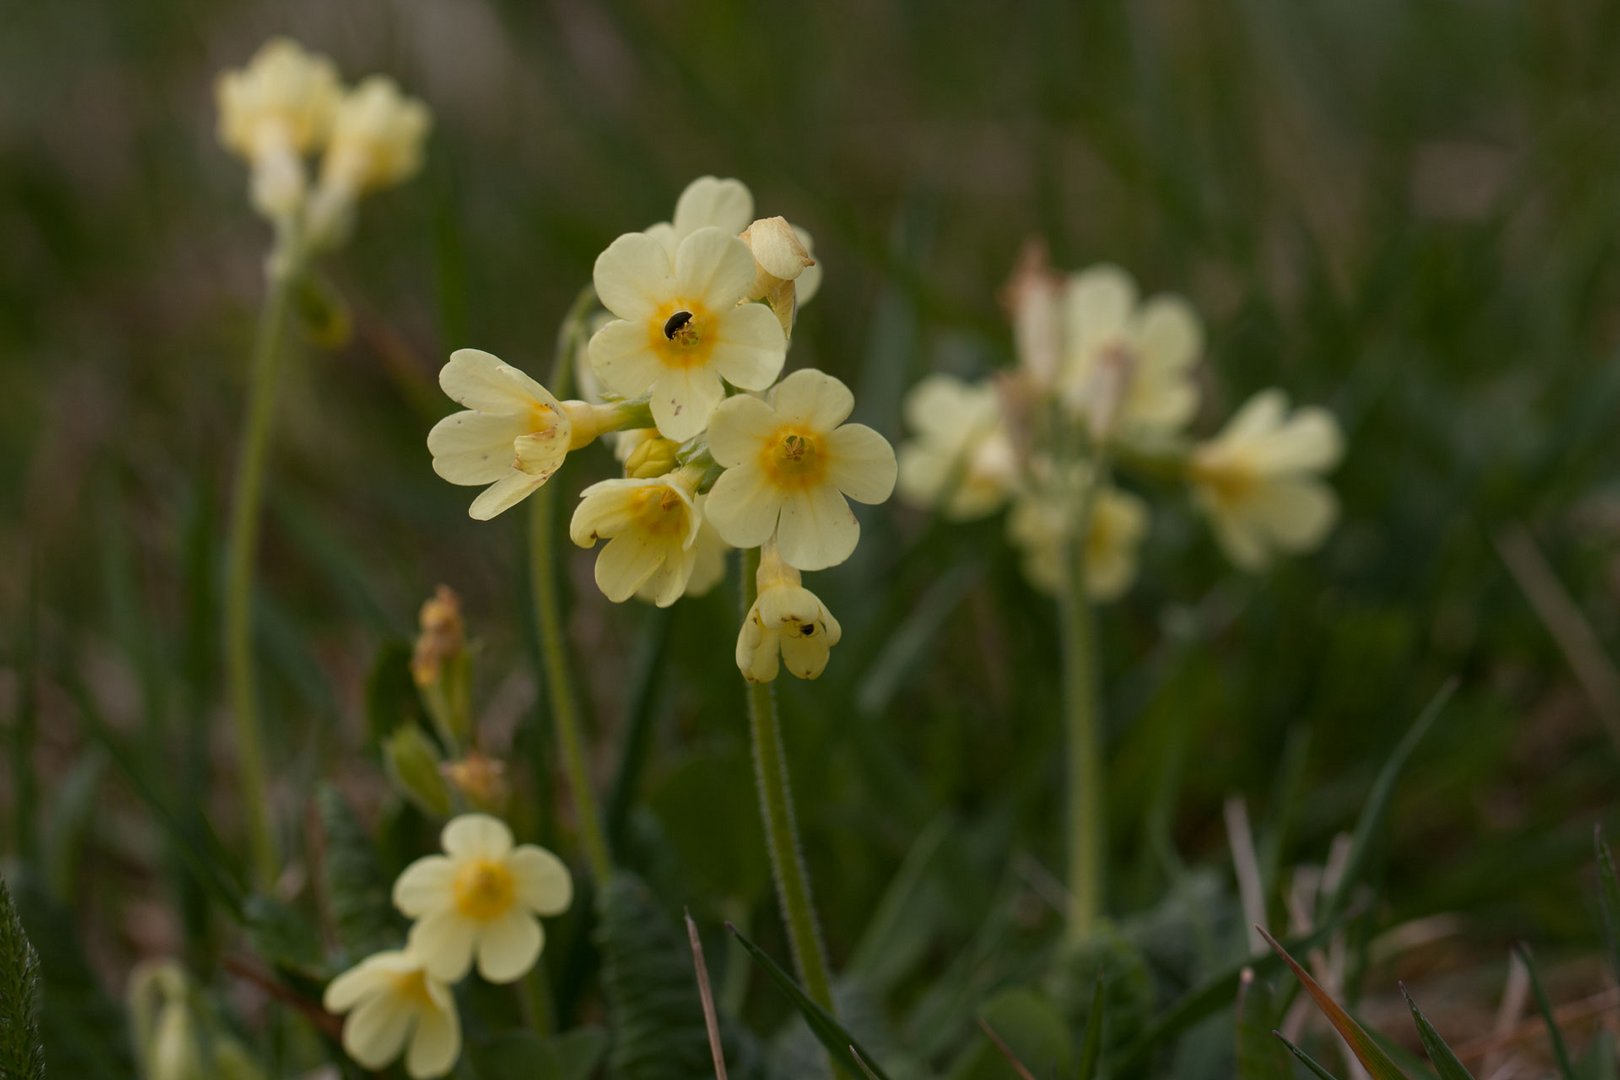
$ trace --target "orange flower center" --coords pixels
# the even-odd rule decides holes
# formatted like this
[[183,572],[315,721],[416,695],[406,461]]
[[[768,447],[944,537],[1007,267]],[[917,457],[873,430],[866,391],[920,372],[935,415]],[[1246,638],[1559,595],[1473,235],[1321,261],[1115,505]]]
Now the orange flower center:
[[810,488],[824,482],[828,465],[824,436],[800,424],[788,424],[780,427],[767,439],[761,453],[760,464],[767,477],[779,487]]
[[649,347],[664,365],[672,368],[683,369],[708,365],[714,347],[715,317],[702,303],[677,298],[660,307],[647,323]]
[[463,916],[478,921],[489,921],[504,915],[514,904],[516,897],[516,882],[511,872],[501,861],[485,858],[470,859],[457,869],[453,880],[452,889],[455,908]]
[[428,989],[425,974],[421,969],[392,975],[391,980],[392,988],[396,994],[421,1007],[437,1008]]

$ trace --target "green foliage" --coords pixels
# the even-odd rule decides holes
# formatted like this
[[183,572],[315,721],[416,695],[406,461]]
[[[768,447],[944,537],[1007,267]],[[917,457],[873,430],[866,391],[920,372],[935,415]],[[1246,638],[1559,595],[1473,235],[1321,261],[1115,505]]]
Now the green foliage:
[[1521,943],[1515,949],[1519,959],[1527,971],[1534,1001],[1544,1022],[1555,1062],[1563,1080],[1577,1080],[1577,1075],[1552,1005],[1529,947]]
[[375,845],[356,818],[348,802],[334,786],[324,784],[316,793],[316,804],[322,829],[322,851],[326,908],[335,926],[338,938],[350,962],[372,952],[397,945],[405,930],[391,904],[391,882],[380,863]]
[[1255,978],[1252,971],[1247,971],[1242,981],[1238,997],[1236,1035],[1237,1080],[1287,1080],[1290,1073],[1284,1050],[1272,1033],[1278,1019],[1276,1002],[1268,982]]
[[1401,989],[1407,1001],[1426,1053],[1437,1071],[1440,1080],[1473,1080],[1472,1076],[1421,1011],[1403,985]]
[[599,1029],[584,1028],[546,1039],[528,1031],[509,1031],[470,1043],[467,1047],[468,1066],[473,1080],[588,1080],[595,1072],[607,1052],[609,1040],[607,1034]]
[[609,1067],[614,1075],[630,1080],[687,1080],[712,1069],[708,1041],[691,958],[683,937],[640,879],[623,870],[616,875],[598,897],[597,940],[603,956],[602,982],[612,1027]]
[[1349,1046],[1356,1057],[1374,1080],[1409,1080],[1385,1051],[1363,1027],[1319,985],[1303,967],[1273,938],[1262,930],[1269,944],[1280,955],[1310,995],[1319,1009]]
[[40,970],[39,957],[29,940],[5,882],[0,879],[0,1075],[12,1080],[45,1080],[45,1051],[39,1027]]

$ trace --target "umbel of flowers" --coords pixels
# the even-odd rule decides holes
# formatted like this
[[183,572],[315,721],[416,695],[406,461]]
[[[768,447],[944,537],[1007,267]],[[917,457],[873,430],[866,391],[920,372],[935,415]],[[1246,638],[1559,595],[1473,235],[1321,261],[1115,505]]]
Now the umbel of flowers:
[[549,851],[533,845],[515,845],[509,827],[492,816],[474,812],[453,818],[440,837],[444,853],[416,859],[397,879],[392,895],[396,908],[414,921],[404,948],[375,953],[331,981],[322,1000],[327,1011],[346,1015],[342,1031],[343,1047],[355,1061],[369,1069],[380,1069],[403,1054],[407,1073],[416,1080],[445,1076],[454,1066],[461,1048],[461,1027],[452,988],[476,967],[480,976],[491,983],[514,983],[536,964],[545,935],[538,917],[562,914],[572,902],[572,878],[563,863]]
[[625,475],[585,487],[568,531],[577,546],[598,546],[594,577],[603,595],[617,603],[636,597],[663,607],[714,587],[732,549],[760,549],[759,602],[744,620],[737,646],[738,667],[749,681],[774,680],[781,665],[802,679],[818,676],[838,638],[838,623],[799,577],[844,562],[855,549],[861,529],[849,503],[881,504],[893,491],[898,466],[890,444],[869,426],[847,423],[855,398],[841,381],[809,368],[781,377],[796,309],[816,287],[808,236],[779,217],[753,220],[753,197],[739,181],[704,177],[687,186],[670,221],[617,237],[595,261],[594,292],[607,312],[586,347],[589,371],[601,389],[595,400],[559,400],[531,377],[486,351],[459,349],[441,371],[441,387],[466,409],[440,420],[427,437],[435,471],[451,483],[483,487],[470,506],[471,517],[489,520],[545,485],[571,453],[611,434]]
[[1290,411],[1284,391],[1266,389],[1240,408],[1219,434],[1199,441],[1188,433],[1201,404],[1195,370],[1204,344],[1200,320],[1186,301],[1166,294],[1142,299],[1131,276],[1116,266],[1102,265],[1064,276],[1048,268],[1041,245],[1030,244],[1008,290],[1018,365],[1012,372],[974,383],[935,373],[910,392],[904,410],[913,436],[900,450],[899,487],[904,500],[954,519],[982,518],[1007,508],[1005,529],[1032,584],[1059,597],[1062,631],[1070,942],[1088,938],[1103,910],[1105,872],[1101,742],[1090,606],[1122,596],[1137,577],[1138,551],[1151,523],[1148,504],[1116,479],[1134,469],[1183,484],[1226,555],[1243,570],[1262,570],[1276,555],[1305,552],[1320,544],[1337,518],[1337,500],[1321,478],[1342,455],[1342,437],[1330,413],[1312,406]]

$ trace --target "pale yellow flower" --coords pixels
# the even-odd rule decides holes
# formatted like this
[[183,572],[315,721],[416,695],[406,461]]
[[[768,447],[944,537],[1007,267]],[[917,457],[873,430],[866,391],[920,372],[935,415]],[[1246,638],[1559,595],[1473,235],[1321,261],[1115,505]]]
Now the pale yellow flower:
[[708,433],[710,452],[725,470],[710,492],[706,513],[723,539],[737,548],[758,547],[775,536],[783,560],[800,570],[818,570],[843,562],[855,550],[860,528],[845,496],[870,505],[886,501],[894,488],[897,468],[893,449],[881,435],[865,425],[843,423],[853,410],[854,397],[843,383],[817,370],[800,370],[786,377],[765,400],[747,395],[733,396],[715,409]]
[[823,276],[823,268],[820,260],[815,257],[813,236],[801,227],[794,226],[793,231],[807,255],[816,260],[813,265],[807,266],[795,280],[796,304],[801,307],[810,302],[819,291]]
[[[1086,593],[1094,601],[1105,602],[1121,597],[1136,579],[1140,546],[1148,528],[1149,514],[1146,503],[1135,495],[1106,486],[1093,494],[1087,534],[1082,556]],[[1017,498],[1007,518],[1007,537],[1022,550],[1024,575],[1038,588],[1053,594],[1066,586],[1065,564],[1070,555],[1069,539],[1072,529],[1073,506],[1069,499],[1037,491],[1026,491]]]
[[373,74],[346,95],[339,105],[322,163],[320,183],[311,205],[309,228],[317,243],[332,244],[342,239],[349,228],[355,202],[362,194],[407,180],[421,169],[422,147],[431,123],[430,111],[419,101],[405,96],[391,78]]
[[590,362],[607,389],[625,397],[649,395],[652,418],[663,435],[681,442],[701,432],[725,393],[723,380],[745,390],[763,390],[777,378],[785,358],[786,341],[775,315],[763,304],[741,304],[754,281],[754,259],[744,242],[716,227],[705,227],[682,239],[672,259],[659,240],[640,232],[621,236],[596,259],[594,280],[599,299],[617,318],[589,339]]
[[703,469],[690,467],[650,479],[623,478],[602,481],[585,488],[571,522],[570,536],[577,545],[588,548],[601,538],[609,540],[596,559],[595,579],[604,596],[617,603],[641,592],[660,607],[667,607],[684,593],[697,559],[696,541],[702,521],[694,500]]
[[644,231],[662,244],[670,258],[674,259],[682,241],[700,229],[711,226],[733,236],[739,235],[754,218],[754,200],[747,186],[735,179],[705,176],[692,181],[678,198],[672,221],[654,224]]
[[785,663],[791,673],[802,679],[815,679],[825,670],[831,647],[841,640],[841,626],[828,609],[811,591],[802,587],[800,573],[781,559],[773,544],[763,546],[757,578],[757,598],[744,619],[736,646],[736,661],[744,677],[751,682],[767,682],[776,679],[780,663]]
[[1112,265],[1099,265],[1070,277],[1064,296],[1065,356],[1060,378],[1067,402],[1087,419],[1096,438],[1109,438],[1116,434],[1125,439],[1150,442],[1161,441],[1180,432],[1196,412],[1199,392],[1192,371],[1202,349],[1202,330],[1198,318],[1186,302],[1173,296],[1157,296],[1138,304],[1136,284],[1126,272]]
[[537,915],[556,916],[567,909],[572,899],[572,879],[566,867],[553,853],[534,845],[513,846],[513,837],[505,823],[488,815],[475,813],[458,816],[446,825],[441,838],[445,854],[422,857],[406,868],[394,885],[393,900],[400,912],[416,920],[409,934],[409,947],[429,975],[450,983],[465,977],[476,955],[479,973],[489,982],[504,983],[518,979],[536,963],[545,939]]
[[367,1069],[380,1070],[404,1052],[407,1073],[415,1080],[428,1080],[448,1074],[454,1066],[461,1049],[461,1029],[454,997],[445,982],[427,971],[421,958],[408,950],[376,953],[330,982],[322,999],[326,1011],[336,1014],[348,1013],[342,1028],[342,1044],[351,1058]]
[[1256,395],[1236,413],[1216,438],[1195,448],[1188,468],[1195,500],[1208,516],[1224,552],[1241,568],[1253,570],[1265,567],[1274,551],[1299,553],[1318,546],[1337,519],[1337,501],[1332,491],[1318,477],[1338,463],[1343,451],[1343,438],[1333,415],[1318,407],[1299,408],[1289,417],[1287,396],[1273,388]]
[[798,232],[783,218],[779,216],[754,221],[739,237],[750,249],[756,261],[755,278],[747,297],[764,301],[777,316],[785,335],[791,335],[797,309],[796,282],[814,262],[798,237]]
[[306,182],[302,157],[318,149],[326,140],[343,94],[337,71],[330,59],[310,53],[291,39],[278,37],[263,45],[244,69],[226,72],[216,81],[216,98],[219,111],[219,136],[224,146],[249,162],[253,170],[252,191],[255,207],[271,217],[283,217],[295,211],[303,198]]
[[899,492],[905,501],[920,508],[938,506],[946,517],[963,520],[985,516],[1000,508],[1020,482],[1020,464],[1007,428],[999,392],[993,383],[970,384],[947,375],[935,374],[922,379],[906,396],[903,413],[916,437],[902,444],[899,456]]
[[472,348],[455,351],[440,373],[440,386],[449,397],[468,408],[438,421],[427,437],[436,474],[455,485],[488,486],[472,503],[469,515],[485,521],[512,507],[547,481],[562,464],[569,450],[584,446],[619,422],[620,412],[613,406],[559,401],[535,380],[491,354]]
[[[705,595],[713,589],[725,576],[728,555],[733,549],[718,533],[706,516],[707,495],[698,495],[695,501],[702,523],[693,544],[693,566],[683,595],[698,597]],[[652,600],[652,596],[642,595],[643,599]]]

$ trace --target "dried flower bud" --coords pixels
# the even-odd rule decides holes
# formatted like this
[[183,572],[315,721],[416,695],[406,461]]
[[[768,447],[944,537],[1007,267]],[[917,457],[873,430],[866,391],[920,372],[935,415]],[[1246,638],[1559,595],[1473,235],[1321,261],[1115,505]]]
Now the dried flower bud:
[[473,749],[460,761],[448,762],[441,766],[442,774],[468,801],[474,808],[499,815],[504,811],[510,792],[505,775],[505,763]]
[[411,665],[412,674],[418,688],[427,688],[441,680],[446,662],[465,651],[465,631],[458,595],[446,585],[439,585],[434,596],[422,604],[419,617],[420,632],[415,644]]
[[1016,353],[1020,366],[1037,388],[1043,390],[1053,385],[1060,369],[1063,347],[1061,301],[1064,280],[1049,267],[1045,242],[1037,238],[1031,238],[1023,245],[1014,274],[1002,296],[1011,313]]

